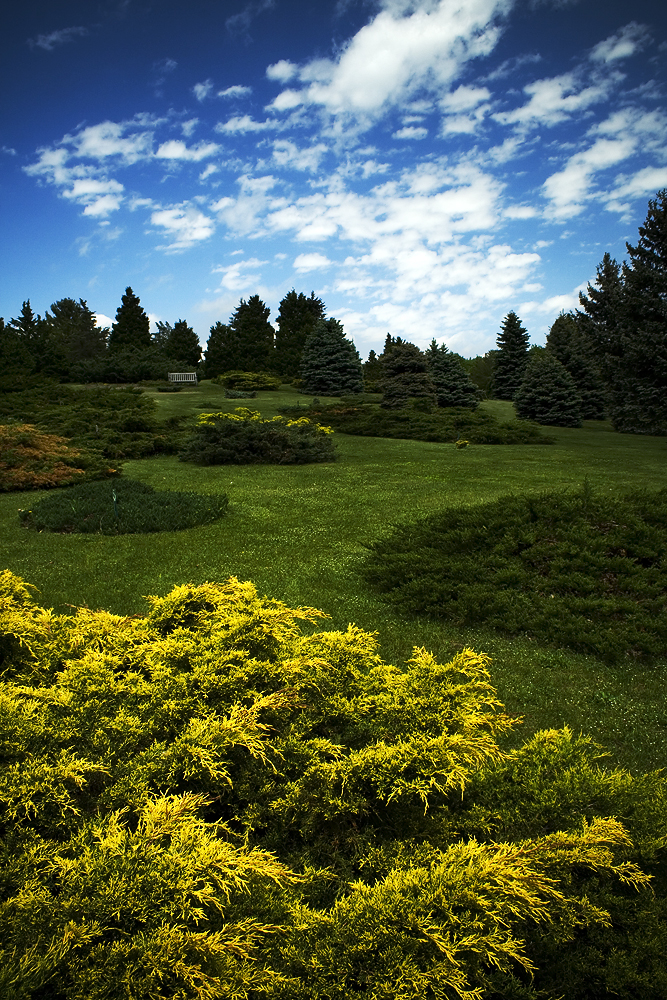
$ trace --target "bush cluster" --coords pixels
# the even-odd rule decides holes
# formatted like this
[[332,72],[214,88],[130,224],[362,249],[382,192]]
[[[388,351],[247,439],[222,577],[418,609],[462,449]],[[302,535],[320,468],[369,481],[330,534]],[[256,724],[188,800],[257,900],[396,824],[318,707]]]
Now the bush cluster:
[[174,454],[182,444],[177,417],[165,423],[158,422],[156,401],[138,388],[111,388],[107,387],[77,388],[49,381],[42,381],[31,389],[0,395],[0,419],[30,423],[49,433],[53,433],[69,439],[70,445],[111,461],[147,457],[154,454]]
[[446,443],[465,438],[472,444],[552,444],[553,439],[543,435],[537,427],[527,422],[501,422],[485,411],[472,411],[467,408],[439,408],[429,413],[420,409],[420,400],[416,400],[415,405],[398,410],[388,410],[376,405],[356,406],[311,406],[304,412],[313,419],[322,418],[337,431],[352,435],[407,439]]
[[398,526],[386,537],[371,544],[364,576],[404,610],[450,620],[468,627],[487,625],[508,634],[526,633],[545,642],[596,655],[613,662],[626,656],[663,656],[667,645],[667,490],[622,498],[597,496],[587,486],[578,491],[559,491],[546,494],[510,496],[474,508],[448,508],[415,523]]
[[211,381],[215,384],[221,385],[230,390],[237,390],[242,392],[271,391],[278,390],[283,382],[280,377],[268,372],[227,371],[215,377]]
[[55,532],[72,533],[91,533],[109,535],[181,530],[213,522],[223,516],[229,503],[226,495],[205,496],[192,492],[157,491],[151,486],[131,479],[119,479],[112,483],[98,482],[72,486],[53,493],[36,502],[31,508],[19,511],[20,520],[24,527]]
[[515,752],[503,752],[500,741],[512,725],[490,683],[488,659],[467,648],[445,665],[420,648],[401,670],[382,661],[374,636],[351,625],[344,631],[310,631],[322,613],[259,597],[252,584],[236,581],[178,586],[163,597],[148,597],[145,616],[124,617],[83,607],[61,616],[38,606],[19,577],[0,572],[0,737],[4,764],[1,776],[0,991],[7,999],[99,1000],[103,998],[325,1000],[412,1000],[429,997],[507,1000],[560,996],[565,976],[568,1000],[662,1000],[667,993],[664,859],[667,783],[662,773],[639,776],[599,767],[595,746],[567,730],[541,732]]
[[73,482],[110,477],[117,473],[97,454],[71,447],[67,439],[57,435],[44,433],[31,424],[14,423],[0,426],[0,491],[18,491],[30,489],[57,487]]
[[272,464],[304,464],[314,462],[327,462],[335,460],[335,449],[330,437],[331,429],[304,417],[291,420],[282,416],[263,420],[259,412],[240,407],[232,413],[201,413],[192,436],[179,456],[182,461],[190,461],[202,465],[267,463]]

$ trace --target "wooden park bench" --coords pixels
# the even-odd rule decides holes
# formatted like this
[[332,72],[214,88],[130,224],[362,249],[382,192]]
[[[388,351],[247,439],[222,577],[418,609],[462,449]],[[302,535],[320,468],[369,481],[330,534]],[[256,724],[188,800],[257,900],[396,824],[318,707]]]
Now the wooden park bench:
[[168,379],[169,383],[178,385],[191,384],[197,385],[197,377],[196,373],[176,373],[168,372]]

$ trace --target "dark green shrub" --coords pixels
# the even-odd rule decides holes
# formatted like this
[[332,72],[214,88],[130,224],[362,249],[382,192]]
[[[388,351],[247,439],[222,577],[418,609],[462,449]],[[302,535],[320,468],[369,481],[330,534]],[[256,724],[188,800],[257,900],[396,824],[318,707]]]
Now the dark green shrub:
[[236,399],[245,398],[256,398],[257,394],[253,389],[253,391],[240,389],[234,389],[226,388],[224,394],[226,398]]
[[190,492],[158,491],[146,484],[131,479],[118,479],[111,482],[98,482],[64,488],[53,492],[33,505],[31,509],[18,512],[23,526],[39,530],[69,533],[91,533],[109,535],[181,530],[212,522],[223,516],[229,503],[226,495],[205,496]]
[[551,444],[554,440],[543,435],[536,426],[523,422],[500,423],[490,414],[484,411],[474,412],[467,408],[439,408],[433,412],[421,412],[415,405],[399,410],[388,410],[376,405],[358,406],[313,406],[300,411],[313,418],[321,418],[338,432],[354,435],[419,440],[446,443],[453,443],[462,438],[473,444]]
[[399,526],[387,537],[372,543],[364,572],[367,579],[404,610],[444,618],[469,627],[487,625],[509,634],[526,633],[542,641],[583,651],[613,661],[628,655],[633,657],[665,655],[667,635],[667,490],[622,498],[597,496],[587,488],[578,491],[504,497],[494,502],[471,508],[449,508],[413,524]]
[[264,420],[259,412],[240,407],[233,413],[202,413],[199,417],[194,433],[179,456],[182,461],[189,461],[204,465],[269,463],[274,464],[300,464],[335,461],[334,445],[329,436],[330,429],[303,417],[292,420],[280,416]]
[[281,378],[268,372],[227,371],[210,380],[215,384],[221,385],[230,390],[237,390],[243,392],[272,391],[279,390],[281,383]]

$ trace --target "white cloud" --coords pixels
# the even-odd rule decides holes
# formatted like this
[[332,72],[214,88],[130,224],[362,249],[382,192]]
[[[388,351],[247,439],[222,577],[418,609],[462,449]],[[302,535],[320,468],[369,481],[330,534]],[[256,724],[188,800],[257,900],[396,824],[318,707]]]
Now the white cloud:
[[617,60],[627,58],[644,48],[649,39],[649,33],[647,27],[632,21],[617,32],[595,46],[591,52],[590,58],[594,61],[608,64]]
[[331,267],[332,261],[320,253],[315,252],[307,254],[301,254],[296,257],[293,263],[294,268],[301,273],[304,273],[313,270]]
[[232,85],[221,91],[217,91],[217,97],[224,98],[236,98],[246,96],[253,92],[251,86],[237,85]]
[[297,65],[282,58],[276,63],[267,67],[266,74],[267,78],[271,80],[276,80],[284,83],[295,77],[298,71]]
[[321,143],[305,148],[300,148],[294,143],[288,140],[276,140],[273,144],[273,159],[280,167],[303,171],[314,172],[318,170],[323,155],[328,151],[328,147]]
[[101,328],[110,328],[114,321],[109,317],[104,314],[100,313],[94,313],[95,321],[96,325]]
[[[280,111],[300,103],[320,105],[333,114],[348,114],[372,119],[393,105],[404,105],[415,92],[424,87],[439,90],[453,82],[467,61],[491,53],[499,34],[493,18],[509,10],[511,0],[469,0],[465,3],[454,4],[446,0],[415,4],[389,3],[385,1],[385,8],[368,24],[361,28],[342,50],[337,60],[314,60],[298,69],[298,79],[306,85],[300,91],[288,90],[278,95],[272,105]],[[291,64],[278,71],[279,63],[268,69],[269,78],[285,80],[295,76]]]
[[413,139],[417,140],[425,138],[428,134],[428,129],[423,127],[407,126],[391,134],[393,139]]
[[[153,131],[144,126],[157,124],[143,116],[137,116],[134,120],[119,123],[108,121],[84,128],[75,136],[65,136],[61,143],[71,145],[77,157],[98,160],[117,156],[127,164],[132,164],[151,155],[152,151]],[[138,126],[140,131],[133,131]]]
[[196,117],[185,121],[181,123],[180,127],[183,135],[187,138],[191,136],[200,120]]
[[206,180],[208,177],[215,173],[219,170],[218,166],[213,164],[209,164],[199,176],[199,180],[202,181]]
[[226,123],[218,123],[215,127],[215,131],[224,134],[237,134],[249,132],[264,131],[268,129],[274,129],[280,124],[273,120],[266,120],[262,122],[257,121],[249,115],[231,117]]
[[161,159],[199,161],[213,155],[219,151],[220,147],[214,143],[200,143],[196,146],[188,148],[182,140],[170,140],[161,144],[156,153],[156,157]]
[[439,102],[444,111],[455,113],[471,111],[480,104],[490,99],[491,95],[489,91],[486,87],[474,87],[461,85],[454,91],[449,93]]
[[270,197],[269,192],[277,182],[272,176],[252,177],[244,175],[237,180],[240,190],[237,198],[227,196],[210,205],[212,211],[216,212],[220,220],[234,233],[259,235],[264,229],[261,218],[275,201]]
[[36,39],[28,39],[28,45],[32,48],[40,48],[46,51],[51,51],[58,46],[69,43],[76,38],[88,35],[88,29],[82,26],[74,26],[57,30],[47,35],[42,34],[38,35]]
[[159,248],[173,251],[185,249],[210,237],[215,229],[214,221],[192,206],[185,204],[155,211],[151,214],[151,224],[163,228],[167,237],[173,239],[171,243]]
[[553,126],[568,119],[575,112],[588,109],[591,105],[606,98],[609,88],[609,82],[605,81],[583,88],[575,73],[568,73],[557,77],[539,80],[524,86],[524,92],[530,96],[530,100],[524,105],[511,111],[494,113],[493,117],[502,124],[514,124],[524,127]]
[[198,101],[203,102],[208,97],[209,97],[213,89],[213,82],[210,78],[205,81],[195,84],[192,89],[195,96]]
[[220,280],[219,290],[242,291],[249,289],[259,280],[259,270],[269,262],[252,257],[246,260],[238,261],[231,265],[214,267],[211,273],[220,273],[224,276]]
[[613,200],[618,203],[622,199],[634,199],[654,194],[658,189],[667,188],[667,166],[663,167],[646,167],[638,171],[630,177],[618,178],[619,182],[611,193]]

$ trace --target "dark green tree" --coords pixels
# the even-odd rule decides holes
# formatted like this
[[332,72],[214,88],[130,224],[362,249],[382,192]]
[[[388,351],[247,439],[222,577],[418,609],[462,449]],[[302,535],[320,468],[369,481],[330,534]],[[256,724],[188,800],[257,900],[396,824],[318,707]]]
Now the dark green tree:
[[164,347],[164,351],[169,357],[179,361],[190,367],[195,367],[200,363],[202,352],[198,336],[185,320],[179,320],[169,332]]
[[608,391],[609,413],[615,430],[628,433],[667,434],[667,190],[661,190],[649,203],[645,224],[639,227],[639,239],[636,245],[626,243],[629,259],[618,275],[618,266],[606,256],[598,272],[598,289],[588,288],[589,295],[580,297],[589,320],[588,333],[601,357],[601,373]]
[[479,404],[480,392],[463,367],[457,355],[450,352],[444,343],[438,346],[434,338],[425,353],[431,379],[435,387],[438,407],[462,407],[474,410]]
[[533,420],[541,424],[568,427],[581,427],[581,401],[574,380],[565,367],[548,350],[542,350],[531,358],[526,368],[523,380],[514,397],[514,403],[517,414],[521,419]]
[[428,363],[424,355],[417,346],[400,338],[392,339],[388,335],[381,361],[383,372],[381,387],[383,392],[382,407],[388,409],[399,409],[407,405],[410,399],[419,399],[427,410],[437,404],[436,389],[430,375]]
[[316,322],[325,318],[325,304],[312,290],[310,297],[291,289],[280,302],[275,336],[273,362],[274,369],[278,374],[286,376],[296,376],[299,371],[303,349],[308,338],[313,332]]
[[4,319],[0,317],[0,388],[3,392],[21,388],[24,380],[28,376],[36,369],[35,360],[25,341],[19,334],[13,325],[5,325]]
[[512,400],[522,381],[528,360],[529,335],[514,311],[510,311],[504,319],[501,326],[501,331],[497,338],[498,352],[495,359],[492,387],[493,394],[496,398],[504,400]]
[[100,356],[105,353],[109,331],[98,326],[96,316],[89,308],[86,301],[81,299],[64,298],[52,304],[44,319],[48,329],[48,337],[61,347],[70,363]]
[[11,319],[9,325],[17,333],[24,345],[30,352],[34,354],[38,352],[41,346],[40,316],[34,314],[29,300],[22,302],[22,308],[19,317]]
[[318,320],[303,349],[300,373],[303,391],[317,395],[331,395],[354,394],[363,392],[363,382],[361,360],[354,343],[346,338],[342,324],[333,318]]
[[111,330],[108,343],[109,350],[113,351],[125,348],[145,348],[151,346],[150,325],[149,318],[141,306],[139,298],[134,293],[131,287],[127,287],[116,313],[116,318]]
[[242,298],[230,319],[229,326],[233,332],[233,337],[238,346],[238,354],[230,368],[247,371],[270,371],[273,360],[274,327],[267,321],[271,310],[256,294],[246,301]]
[[380,359],[372,349],[369,353],[368,359],[362,366],[364,384],[367,390],[372,392],[376,391],[382,378],[382,367]]
[[481,390],[485,397],[491,398],[492,394],[492,390],[493,374],[496,358],[499,352],[496,350],[491,350],[483,355],[479,355],[473,358],[463,358],[460,363],[468,373],[471,379],[477,387]]
[[210,327],[209,336],[204,354],[205,374],[206,379],[213,378],[227,371],[240,370],[240,351],[238,339],[235,331],[227,324],[218,321]]
[[162,351],[165,349],[169,336],[173,328],[171,324],[165,321],[156,321],[156,330],[153,334],[151,340],[153,346]]
[[591,357],[588,343],[575,314],[562,312],[553,323],[546,340],[546,347],[568,371],[573,378],[581,399],[581,419],[590,420],[603,419],[605,411],[605,396],[604,387],[598,371]]

